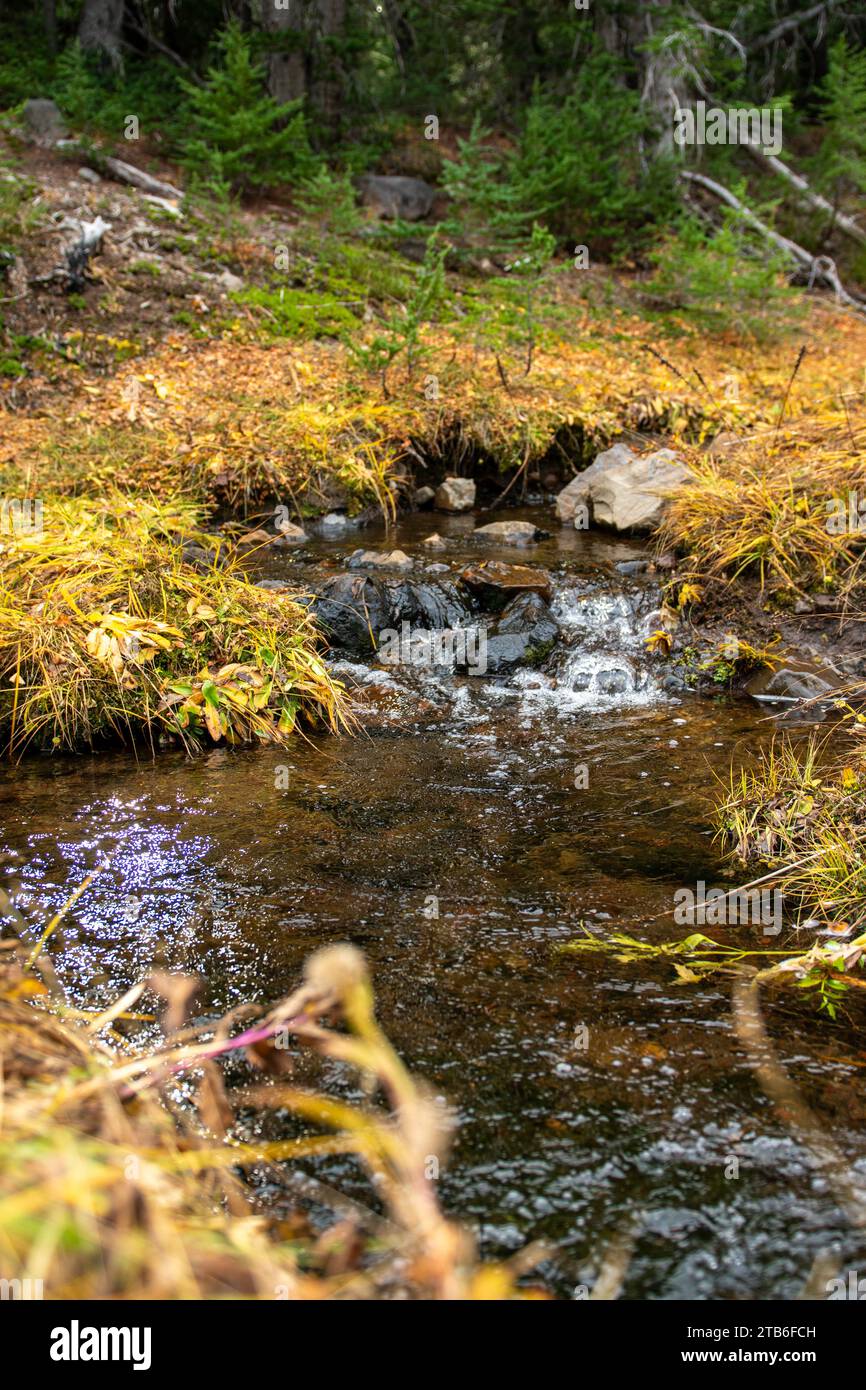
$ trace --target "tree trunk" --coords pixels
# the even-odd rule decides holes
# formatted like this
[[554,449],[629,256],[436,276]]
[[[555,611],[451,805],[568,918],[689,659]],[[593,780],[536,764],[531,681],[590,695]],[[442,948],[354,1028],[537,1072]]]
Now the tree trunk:
[[285,50],[273,52],[268,56],[267,71],[267,84],[270,95],[281,105],[303,98],[307,92],[306,36],[308,25],[308,0],[289,0],[285,7],[275,8],[275,0],[262,0],[262,25],[265,32],[277,35],[294,35],[296,45],[291,51]]
[[95,53],[104,61],[108,61],[114,69],[119,70],[122,66],[120,38],[124,14],[124,0],[85,0],[78,32],[78,40],[83,50]]
[[313,77],[311,92],[314,107],[331,134],[335,134],[339,126],[342,109],[343,87],[343,74],[341,60],[331,41],[339,38],[344,31],[346,16],[346,0],[314,0],[314,23],[315,27]]
[[689,87],[681,71],[681,61],[674,45],[649,53],[646,48],[647,41],[657,33],[661,23],[670,16],[671,0],[641,0],[640,4],[628,9],[602,13],[597,24],[597,32],[605,50],[624,61],[630,70],[637,74],[642,104],[651,111],[657,135],[656,154],[670,154],[674,148],[674,119],[677,109],[690,105]]
[[42,0],[43,26],[49,51],[53,56],[57,51],[57,25],[56,0]]

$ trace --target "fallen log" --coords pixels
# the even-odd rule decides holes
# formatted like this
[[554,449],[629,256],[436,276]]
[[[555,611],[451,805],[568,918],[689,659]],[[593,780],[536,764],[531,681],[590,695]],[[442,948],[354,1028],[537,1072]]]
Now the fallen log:
[[183,192],[170,184],[155,178],[134,166],[113,157],[105,157],[104,162],[105,168],[118,180],[149,194],[170,199],[179,200],[183,198]]
[[753,145],[746,145],[747,151],[762,168],[784,179],[797,190],[799,201],[805,205],[827,214],[833,224],[861,245],[866,246],[866,231],[859,227],[854,220],[834,207],[827,199],[810,187],[806,180],[791,169],[778,158]]
[[765,223],[762,219],[728,188],[705,175],[695,171],[680,170],[679,178],[704,188],[740,214],[744,221],[777,247],[801,274],[805,273],[804,281],[811,289],[818,280],[825,282],[833,290],[838,301],[862,314],[866,312],[864,302],[852,295],[842,286],[834,261],[828,256],[815,256],[797,243],[783,236]]

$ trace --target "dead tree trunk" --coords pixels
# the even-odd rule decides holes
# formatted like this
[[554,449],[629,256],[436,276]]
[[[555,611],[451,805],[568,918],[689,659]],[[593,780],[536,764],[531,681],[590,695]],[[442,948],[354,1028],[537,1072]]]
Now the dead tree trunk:
[[124,0],[85,0],[78,31],[78,40],[83,50],[97,54],[101,60],[118,71],[122,66],[121,43],[121,32],[124,15]]

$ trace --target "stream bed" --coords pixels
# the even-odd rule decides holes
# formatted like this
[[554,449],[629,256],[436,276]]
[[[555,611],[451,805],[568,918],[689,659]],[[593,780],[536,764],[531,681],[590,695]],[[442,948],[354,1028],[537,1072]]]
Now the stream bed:
[[[527,550],[484,548],[483,556],[547,568],[564,639],[542,668],[496,678],[388,668],[348,655],[340,668],[365,692],[376,717],[357,738],[296,739],[289,750],[212,750],[192,759],[180,752],[30,760],[0,780],[2,868],[19,904],[39,923],[107,855],[112,861],[76,908],[54,948],[55,965],[71,1000],[89,1008],[110,1002],[157,963],[205,977],[199,1008],[218,1012],[249,999],[272,1000],[297,985],[305,957],[325,942],[353,940],[370,961],[382,1024],[407,1064],[451,1104],[459,1124],[440,1188],[445,1209],[475,1229],[485,1254],[501,1257],[538,1238],[553,1248],[541,1276],[562,1297],[593,1281],[609,1241],[630,1222],[637,1233],[624,1288],[626,1298],[796,1298],[818,1253],[832,1249],[844,1263],[864,1254],[823,1180],[761,1092],[732,1029],[729,978],[679,985],[668,961],[620,964],[609,953],[562,955],[555,949],[587,928],[603,937],[616,929],[658,942],[689,934],[671,916],[675,889],[702,881],[727,885],[708,823],[713,777],[768,742],[774,728],[767,706],[670,693],[644,646],[658,598],[637,545],[558,528],[549,512],[509,512],[538,520],[552,536]],[[779,1055],[857,1173],[866,1180],[865,1051],[845,1022],[833,1028],[796,991],[772,1003],[768,1021]],[[403,549],[423,567],[480,558],[471,518],[416,515],[387,532],[347,532],[268,558],[261,575],[297,583],[342,571],[354,548]],[[306,1166],[364,1202],[370,1191],[354,1162],[340,1157]],[[435,529],[446,539],[443,552],[425,553],[420,542]]]

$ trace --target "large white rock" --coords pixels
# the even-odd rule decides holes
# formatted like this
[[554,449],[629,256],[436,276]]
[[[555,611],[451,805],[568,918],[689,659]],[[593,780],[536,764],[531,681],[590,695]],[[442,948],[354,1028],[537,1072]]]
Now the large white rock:
[[436,490],[434,505],[436,509],[451,512],[463,512],[471,510],[475,503],[476,490],[474,480],[465,478],[446,477]]
[[671,450],[662,449],[648,455],[638,455],[626,445],[618,444],[599,455],[591,465],[568,484],[557,497],[556,510],[560,520],[583,528],[588,515],[594,524],[609,527],[617,531],[642,532],[653,530],[658,525],[673,494],[691,478],[688,469]]

